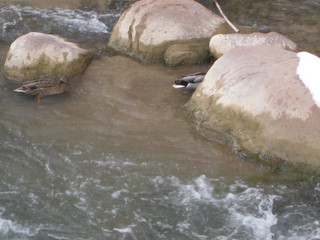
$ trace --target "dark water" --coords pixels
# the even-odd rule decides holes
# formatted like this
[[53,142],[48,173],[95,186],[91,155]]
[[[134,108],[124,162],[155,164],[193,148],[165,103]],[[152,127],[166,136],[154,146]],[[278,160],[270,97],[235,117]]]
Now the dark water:
[[[148,239],[262,239],[300,240],[309,239],[320,239],[320,179],[317,175],[307,174],[284,168],[271,168],[258,162],[241,159],[226,146],[217,142],[206,140],[197,131],[191,115],[184,111],[183,106],[191,96],[190,92],[176,91],[171,88],[172,81],[186,72],[206,71],[210,66],[199,66],[170,68],[155,64],[142,64],[126,57],[106,55],[92,62],[85,74],[74,79],[66,94],[44,98],[41,104],[37,104],[35,98],[13,94],[14,84],[0,76],[0,239]],[[0,47],[0,62],[2,66],[11,40],[26,31],[33,30],[65,34],[71,39],[78,39],[99,45],[106,39],[120,12],[87,12],[79,9],[41,8],[14,5],[5,6],[0,11],[1,40]],[[69,26],[67,34],[60,31],[63,26]],[[44,24],[36,23],[39,17]]]
[[[320,0],[238,0],[226,0],[222,1],[218,1],[225,13],[232,22],[236,24],[243,25],[258,31],[265,32],[276,31],[288,37],[295,42],[296,42],[300,51],[308,51],[320,56],[320,50],[319,40],[320,36]],[[215,8],[211,0],[198,0],[203,3],[208,7],[218,13]]]

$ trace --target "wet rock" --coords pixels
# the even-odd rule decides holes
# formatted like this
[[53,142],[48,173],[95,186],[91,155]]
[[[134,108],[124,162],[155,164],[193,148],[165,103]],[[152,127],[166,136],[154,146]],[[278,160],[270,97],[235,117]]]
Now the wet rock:
[[244,149],[265,159],[283,159],[295,163],[303,163],[320,166],[320,110],[316,105],[310,93],[296,74],[299,59],[296,53],[272,46],[257,46],[253,47],[239,47],[230,51],[216,61],[207,74],[203,82],[197,89],[188,104],[189,108],[192,109],[204,128],[222,133],[226,139],[241,146],[239,150]]
[[262,33],[240,34],[219,34],[212,37],[209,45],[211,53],[217,58],[218,58],[225,54],[232,49],[237,47],[244,46],[253,46],[268,45],[281,47],[285,49],[291,50],[295,50],[297,46],[295,43],[286,37],[278,33],[274,32],[268,33]]
[[88,50],[81,48],[75,44],[64,40],[64,39],[54,35],[32,32],[17,38],[10,46],[3,69],[4,74],[11,79],[20,81],[28,79],[34,79],[46,77],[55,78],[63,76],[63,75],[72,76],[82,73],[91,59],[92,55]]
[[[124,53],[135,57],[141,60],[154,61],[163,61],[166,50],[172,45],[177,44],[197,44],[207,50],[209,41],[212,35],[226,30],[223,27],[227,28],[223,19],[200,4],[192,0],[142,0],[133,4],[129,9],[124,12],[115,26],[111,35],[108,45],[112,48]],[[182,59],[189,54],[182,52],[179,58]],[[178,60],[184,63],[185,60]],[[177,52],[174,57],[177,58]]]
[[138,0],[120,0],[122,1],[116,0],[80,0],[80,8],[87,11],[96,11],[100,12],[106,10],[106,9],[111,10],[117,10],[121,11],[126,8],[130,6],[129,5],[133,3]]
[[166,50],[165,55],[165,63],[170,66],[173,66],[187,64],[199,64],[207,62],[210,60],[209,50],[204,48],[203,45],[199,44],[175,44],[173,45],[172,45]]

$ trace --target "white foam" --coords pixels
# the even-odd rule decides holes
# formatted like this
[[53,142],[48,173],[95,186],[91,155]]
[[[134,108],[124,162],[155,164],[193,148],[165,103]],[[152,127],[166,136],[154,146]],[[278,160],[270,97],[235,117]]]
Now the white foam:
[[182,203],[187,204],[189,204],[190,201],[197,200],[211,201],[213,200],[213,196],[212,191],[213,191],[213,187],[207,178],[203,175],[202,175],[195,179],[194,183],[185,185],[181,184],[177,179],[173,179],[176,183],[180,189],[180,193],[182,198]]
[[157,176],[154,178],[150,180],[155,184],[156,187],[158,187],[162,184],[164,184],[165,180],[162,176]]
[[[111,30],[111,25],[110,21],[112,22],[119,17],[119,14],[99,14],[93,11],[89,12],[78,10],[65,9],[55,8],[45,9],[30,7],[9,6],[0,9],[0,37],[4,39],[12,39],[25,33],[24,28],[32,28],[37,30],[35,31],[46,32],[52,32],[54,28],[54,33],[61,34],[59,35],[67,36],[76,34],[82,36],[91,35],[93,34],[102,37],[106,36]],[[61,32],[57,29],[63,29],[66,31],[61,30]],[[38,21],[42,24],[37,25]]]
[[190,223],[189,223],[185,221],[177,223],[177,229],[182,233],[184,233],[187,229],[188,231],[190,227]]
[[[232,216],[234,221],[237,221],[237,224],[242,223],[240,224],[244,226],[251,229],[256,239],[272,239],[273,235],[271,231],[271,227],[277,223],[277,217],[272,213],[273,205],[274,200],[275,196],[265,196],[261,199],[259,199],[259,192],[256,197],[261,201],[254,204],[258,204],[258,208],[256,212],[252,213],[248,212],[243,212],[235,207],[230,208],[230,212]],[[253,196],[250,194],[245,197],[248,198],[248,203]],[[239,196],[236,197],[239,198]]]
[[77,27],[78,27],[80,31],[89,32],[97,32],[108,33],[108,27],[98,19],[98,14],[94,12],[88,12],[90,13],[82,12],[79,10],[76,11],[72,10],[67,10],[63,9],[55,8],[55,11],[50,10],[46,9],[47,15],[51,18],[59,22],[63,22],[68,24],[68,27],[72,26]]
[[0,236],[8,234],[10,232],[18,233],[24,235],[28,236],[32,236],[31,230],[28,228],[26,228],[10,220],[2,219],[0,217]]
[[128,228],[114,228],[113,230],[118,232],[121,233],[125,234],[130,233],[134,232],[133,231],[131,227],[126,227]]
[[[274,201],[278,196],[274,195],[266,194],[258,187],[249,187],[241,182],[237,182],[229,186],[225,189],[227,192],[220,192],[220,190],[216,190],[216,184],[223,188],[227,187],[220,180],[216,179],[210,179],[203,175],[198,177],[188,184],[183,184],[180,180],[175,177],[171,177],[171,184],[179,190],[172,195],[174,203],[179,206],[188,206],[187,209],[192,209],[197,206],[207,205],[219,209],[223,209],[224,218],[228,227],[229,235],[225,238],[226,231],[215,239],[231,239],[236,238],[245,232],[248,236],[251,235],[252,239],[260,239],[271,240],[274,235],[271,230],[272,226],[276,225],[278,220],[277,216],[272,212]],[[189,218],[188,219],[184,219],[176,226],[179,231],[188,230]]]
[[123,193],[128,192],[126,189],[123,189],[121,190],[116,191],[111,194],[112,198],[114,198],[115,199],[120,197],[121,193],[125,192]]
[[299,57],[299,63],[296,72],[300,79],[304,84],[309,91],[316,105],[320,108],[320,58],[310,53],[306,52],[300,52],[296,55]]

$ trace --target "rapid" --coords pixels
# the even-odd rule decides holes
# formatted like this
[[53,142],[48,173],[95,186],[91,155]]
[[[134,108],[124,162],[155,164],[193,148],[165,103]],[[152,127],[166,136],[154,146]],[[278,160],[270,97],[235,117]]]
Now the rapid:
[[[184,107],[193,92],[176,90],[171,87],[174,80],[184,74],[207,70],[210,65],[175,67],[171,68],[158,64],[141,63],[127,57],[110,53],[105,53],[93,60],[84,74],[73,79],[66,93],[58,96],[45,97],[39,105],[35,98],[16,94],[12,90],[17,86],[0,74],[0,240],[49,240],[160,239],[269,240],[291,240],[320,239],[320,176],[284,166],[270,166],[257,160],[241,158],[222,142],[210,139],[199,129],[192,116]],[[3,1],[0,5],[0,63],[2,67],[10,44],[17,37],[30,31],[38,31],[62,35],[71,41],[87,44],[94,48],[103,49],[113,27],[122,12],[128,5],[127,0],[110,10],[98,11],[67,7],[37,6],[39,0],[29,5],[23,5],[23,1]],[[272,4],[267,1],[257,1],[267,7],[284,6],[286,11],[292,7],[298,17],[307,13],[314,18],[319,17],[320,5],[319,1],[302,1],[277,0]],[[250,18],[246,24],[252,27],[260,20]],[[307,29],[297,34],[296,39],[304,39]],[[308,46],[311,51],[318,52],[311,40]],[[238,1],[227,0],[225,4],[231,6]],[[242,13],[238,11],[239,21],[244,24]]]

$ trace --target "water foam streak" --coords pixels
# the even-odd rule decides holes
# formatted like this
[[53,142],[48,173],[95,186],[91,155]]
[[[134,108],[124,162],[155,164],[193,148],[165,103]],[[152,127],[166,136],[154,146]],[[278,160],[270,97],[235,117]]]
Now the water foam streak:
[[[268,240],[273,238],[273,234],[271,230],[272,226],[277,225],[277,216],[273,214],[273,207],[274,201],[278,196],[264,193],[264,191],[258,187],[251,187],[241,182],[237,182],[229,186],[224,186],[223,182],[218,179],[208,179],[203,175],[198,177],[192,182],[184,185],[180,180],[175,177],[170,178],[171,184],[177,188],[177,192],[172,197],[175,205],[179,206],[183,206],[187,209],[186,218],[182,221],[178,223],[177,227],[182,232],[187,232],[196,227],[192,219],[195,209],[207,208],[212,210],[212,214],[216,219],[216,226],[207,226],[206,232],[212,232],[217,239],[222,239],[226,236],[230,239],[241,239],[241,236],[247,236],[252,239],[263,239]],[[207,224],[204,216],[200,216],[203,225]],[[157,178],[156,183],[166,182]],[[201,233],[193,232],[192,235],[201,235]],[[226,188],[221,193],[221,187]],[[206,237],[213,237],[212,234]]]
[[62,9],[58,8],[48,9],[43,9],[31,7],[24,7],[12,6],[8,7],[0,8],[0,40],[11,41],[22,35],[31,31],[35,31],[53,34],[59,34],[63,36],[77,39],[85,38],[85,40],[93,38],[97,38],[100,40],[105,40],[110,33],[113,26],[119,17],[119,14],[99,14],[95,12],[87,12],[79,10]]

